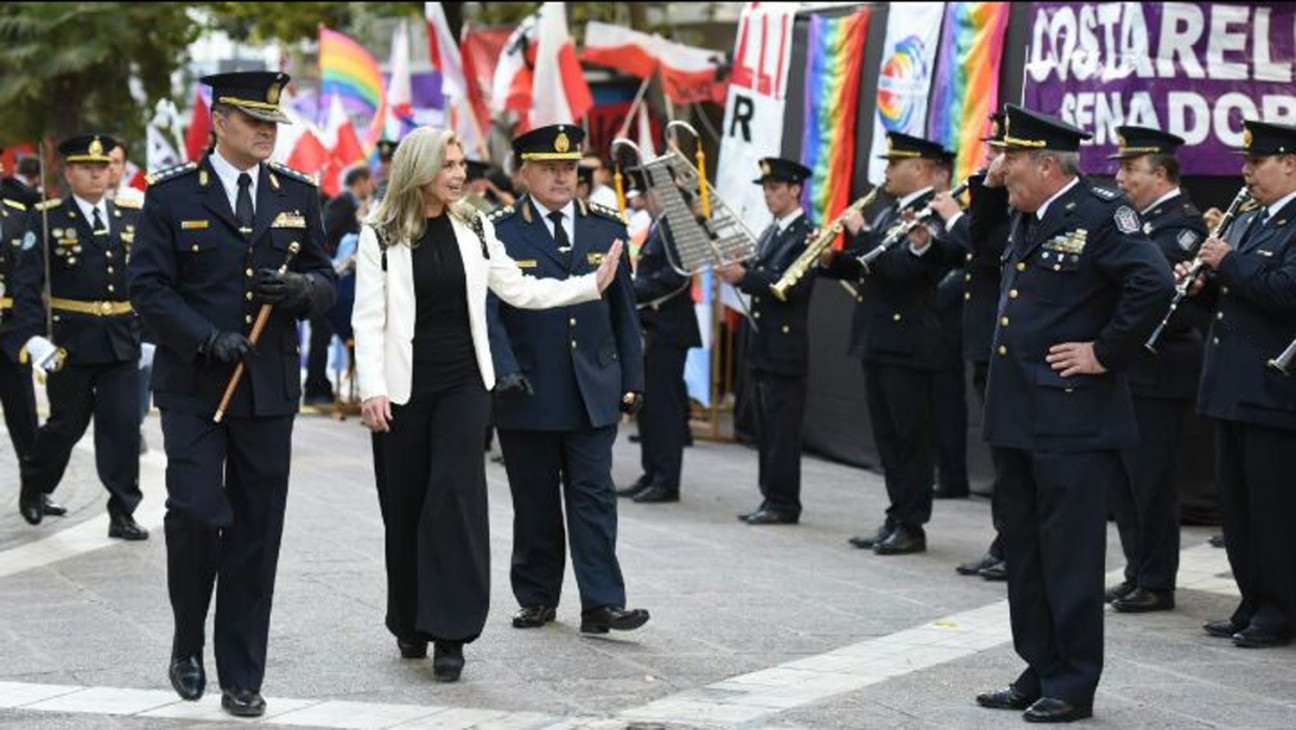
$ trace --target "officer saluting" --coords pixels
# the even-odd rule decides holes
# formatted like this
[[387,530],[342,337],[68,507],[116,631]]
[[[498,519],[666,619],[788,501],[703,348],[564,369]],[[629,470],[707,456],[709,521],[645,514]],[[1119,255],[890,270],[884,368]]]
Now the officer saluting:
[[1296,448],[1296,380],[1265,368],[1265,363],[1284,349],[1296,333],[1292,283],[1296,273],[1296,127],[1246,120],[1243,138],[1243,178],[1260,208],[1239,218],[1230,230],[1229,241],[1208,239],[1199,254],[1211,272],[1205,298],[1215,303],[1215,313],[1207,342],[1197,412],[1217,420],[1217,477],[1227,553],[1243,600],[1230,618],[1204,625],[1210,635],[1231,638],[1237,646],[1256,648],[1287,644],[1296,630],[1296,533],[1290,525],[1296,510],[1296,491],[1292,490],[1290,459]]
[[763,186],[765,202],[775,219],[760,236],[756,257],[750,266],[735,264],[715,269],[718,276],[751,296],[753,324],[750,331],[747,357],[754,378],[760,458],[758,476],[762,502],[756,511],[738,516],[749,525],[797,524],[801,511],[801,433],[806,404],[809,342],[807,323],[815,271],[809,270],[788,290],[784,301],[774,296],[770,287],[778,282],[785,270],[803,253],[813,229],[799,202],[804,184],[811,175],[811,170],[792,160],[766,158],[760,161],[760,177],[752,182]]
[[[8,197],[0,197],[0,404],[3,408],[5,423],[20,466],[29,456],[35,441],[38,424],[30,362],[20,362],[16,354],[24,344],[14,327],[13,304],[13,285],[18,261],[24,253],[23,247],[27,229],[28,208],[24,202]],[[41,495],[43,515],[61,516],[67,513],[64,508],[52,502],[48,495]]]
[[[278,123],[289,122],[277,105],[288,75],[260,71],[207,76],[201,81],[212,87],[212,124],[218,143],[206,158],[152,176],[131,267],[131,300],[157,339],[152,385],[161,414],[168,465],[165,529],[168,552],[168,587],[175,619],[170,678],[181,698],[197,700],[206,685],[203,665],[204,625],[214,583],[218,592],[214,644],[224,709],[235,716],[258,716],[266,709],[261,695],[272,596],[288,484],[292,427],[301,393],[297,320],[324,312],[334,300],[334,274],[325,246],[318,194],[311,178],[266,160],[273,151]],[[220,424],[212,418],[237,362],[245,363],[246,372]],[[274,309],[255,348],[248,337],[263,303]],[[287,274],[277,271],[291,259]]]
[[[573,563],[582,601],[582,633],[637,629],[650,619],[647,610],[625,610],[625,587],[616,553],[616,499],[611,474],[613,448],[620,412],[635,413],[641,408],[644,385],[642,345],[629,266],[625,264],[601,301],[539,311],[515,309],[489,296],[491,346],[498,378],[495,416],[514,502],[515,516],[511,582],[521,609],[512,619],[515,628],[537,628],[555,619],[565,564],[563,505],[565,500]],[[595,271],[614,242],[627,239],[626,229],[616,211],[575,199],[582,130],[571,125],[553,125],[535,129],[513,140],[513,148],[529,191],[514,207],[502,209],[494,218],[496,235],[520,268],[535,277],[564,279]]]
[[[127,262],[134,237],[138,210],[107,200],[109,153],[118,143],[107,135],[85,135],[66,140],[58,147],[72,198],[41,203],[29,218],[24,248],[13,277],[14,313],[12,346],[23,342],[18,357],[46,370],[50,412],[21,468],[20,512],[31,525],[41,522],[46,498],[61,480],[74,448],[94,416],[97,471],[108,492],[109,537],[143,541],[149,534],[131,518],[142,497],[139,487],[139,390],[136,380],[140,350],[139,327],[127,298]],[[46,267],[49,271],[48,292],[51,313],[45,309]],[[47,321],[53,325],[53,334],[47,333]],[[50,241],[45,241],[47,219]]]
[[1118,450],[1138,440],[1125,370],[1172,297],[1173,283],[1166,260],[1142,233],[1138,215],[1117,193],[1088,185],[1077,173],[1080,141],[1090,135],[1062,121],[1011,104],[1007,107],[1001,164],[1010,202],[1016,210],[1008,246],[989,376],[984,432],[997,468],[996,504],[1007,561],[1010,612],[1015,648],[1029,666],[1011,686],[976,697],[983,707],[1026,710],[1025,719],[1036,722],[1066,722],[1090,716],[1103,660],[1103,587],[1106,520],[1105,489],[1124,478]]
[[[1177,465],[1182,424],[1199,383],[1205,313],[1196,305],[1180,307],[1157,343],[1157,354],[1141,348],[1131,365],[1129,373],[1140,443],[1121,450],[1129,484],[1115,484],[1111,505],[1119,527],[1126,559],[1125,580],[1105,596],[1115,610],[1132,613],[1172,609],[1180,546]],[[1153,240],[1171,265],[1191,259],[1207,233],[1201,214],[1179,187],[1179,165],[1175,154],[1185,140],[1175,135],[1146,127],[1122,126],[1117,128],[1120,149],[1108,158],[1121,161],[1116,180],[1143,220],[1143,231]]]

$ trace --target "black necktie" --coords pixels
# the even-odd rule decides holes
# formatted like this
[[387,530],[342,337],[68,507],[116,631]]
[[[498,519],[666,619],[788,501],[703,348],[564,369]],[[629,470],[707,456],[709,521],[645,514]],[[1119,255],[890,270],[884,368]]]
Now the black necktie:
[[564,215],[563,211],[552,211],[547,216],[553,223],[553,238],[563,265],[569,270],[571,263],[570,258],[571,244],[563,225]]
[[1241,251],[1255,238],[1258,233],[1265,225],[1269,217],[1269,211],[1267,207],[1261,209],[1257,215],[1251,222],[1238,245],[1238,250]]
[[764,254],[778,234],[778,229],[777,222],[770,224],[761,235],[758,241],[757,252],[758,256]]
[[253,226],[254,218],[253,205],[250,190],[252,181],[251,176],[245,172],[238,176],[238,192],[235,213],[235,217],[242,233],[250,234]]
[[92,211],[93,212],[92,229],[93,234],[97,236],[106,236],[109,232],[101,217],[99,208],[95,207]]

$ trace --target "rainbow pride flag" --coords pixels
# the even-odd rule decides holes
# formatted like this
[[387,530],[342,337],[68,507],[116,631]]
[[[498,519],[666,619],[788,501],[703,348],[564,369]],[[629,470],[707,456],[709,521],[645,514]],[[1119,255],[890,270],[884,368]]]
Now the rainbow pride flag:
[[871,12],[867,7],[852,14],[839,17],[810,16],[807,38],[807,57],[804,104],[804,130],[802,142],[802,162],[813,172],[804,190],[805,207],[816,226],[832,220],[848,205],[855,159],[855,134],[864,48]]
[[986,149],[981,140],[989,130],[989,115],[998,108],[998,85],[1004,37],[1010,10],[1010,2],[949,2],[946,6],[939,56],[932,92],[928,125],[929,138],[958,153],[952,184],[957,184],[985,163]]
[[370,153],[381,136],[387,120],[387,100],[385,83],[378,64],[373,55],[361,45],[344,34],[330,30],[320,25],[319,62],[321,81],[321,99],[327,99],[330,94],[337,94],[345,101],[350,100],[364,107],[372,117],[363,141],[366,153]]

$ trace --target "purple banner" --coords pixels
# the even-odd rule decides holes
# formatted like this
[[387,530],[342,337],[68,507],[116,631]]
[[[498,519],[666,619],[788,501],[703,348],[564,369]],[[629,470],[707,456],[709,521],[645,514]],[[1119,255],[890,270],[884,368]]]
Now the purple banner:
[[1082,151],[1082,165],[1087,173],[1110,174],[1116,164],[1104,159],[1116,148],[1115,128],[1123,124],[1156,127],[1186,138],[1180,154],[1184,175],[1240,175],[1240,158],[1230,153],[1241,147],[1243,117],[1296,125],[1296,88],[1293,84],[1293,62],[1296,57],[1296,6],[1284,3],[1164,3],[1142,2],[1103,3],[1043,2],[1033,5],[1032,28],[1025,73],[1025,104],[1030,108],[1057,115],[1095,134]]

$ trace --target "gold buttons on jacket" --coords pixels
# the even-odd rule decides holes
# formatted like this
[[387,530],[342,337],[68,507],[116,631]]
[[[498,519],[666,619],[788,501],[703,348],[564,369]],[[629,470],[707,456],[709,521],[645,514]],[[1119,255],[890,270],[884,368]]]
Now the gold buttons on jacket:
[[761,315],[761,312],[757,311],[752,313],[754,314],[752,315],[754,319],[759,319]]
[[245,314],[245,322],[248,324],[252,324],[253,320],[253,316],[251,314],[247,314],[246,316]]
[[1028,265],[1024,262],[1018,262],[1016,265],[1016,270],[1019,272],[1025,271]]
[[1220,312],[1217,312],[1216,319],[1219,320],[1223,320],[1224,318],[1224,314],[1221,310]]
[[786,333],[790,333],[790,326],[786,325],[785,324],[782,328],[782,332],[786,334]]
[[1015,299],[1019,297],[1019,291],[1016,289],[1011,289],[1009,292],[1009,296],[1011,299]]
[[1000,323],[1002,327],[1008,327],[1009,323],[1009,317],[1005,316],[1001,318]]
[[1006,346],[999,346],[997,351],[1000,356],[1006,356],[1008,352]]
[[902,314],[898,312],[897,312],[893,314],[893,321],[898,322],[902,321]]
[[246,268],[245,273],[246,277],[250,278],[254,276],[254,270],[251,268]]
[[576,318],[573,317],[569,319],[569,325],[574,327],[575,325],[576,327],[577,322]]
[[971,292],[965,292],[964,297],[965,301],[970,301],[972,297],[972,296]]
[[573,339],[571,342],[571,349],[575,350],[576,348],[577,350],[578,345],[577,341]]
[[250,301],[253,299],[253,292],[249,291],[245,293],[246,300]]

